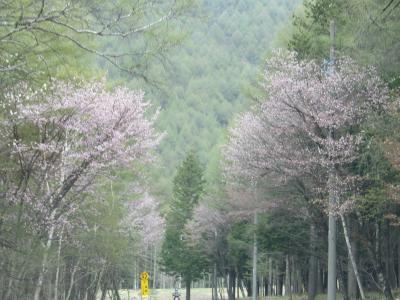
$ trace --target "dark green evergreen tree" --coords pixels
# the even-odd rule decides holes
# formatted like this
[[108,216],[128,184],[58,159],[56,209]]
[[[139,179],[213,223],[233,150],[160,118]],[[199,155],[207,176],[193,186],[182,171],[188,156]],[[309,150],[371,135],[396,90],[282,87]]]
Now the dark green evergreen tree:
[[195,207],[202,197],[204,190],[204,186],[203,171],[196,155],[191,151],[187,156],[179,168],[173,182],[173,195],[170,205],[170,210],[166,218],[166,233],[161,254],[161,260],[166,272],[175,275],[180,275],[186,286],[186,299],[190,300],[190,286],[193,281],[201,277],[208,265],[207,260],[202,247],[194,244],[186,238],[185,231],[185,225],[192,216]]

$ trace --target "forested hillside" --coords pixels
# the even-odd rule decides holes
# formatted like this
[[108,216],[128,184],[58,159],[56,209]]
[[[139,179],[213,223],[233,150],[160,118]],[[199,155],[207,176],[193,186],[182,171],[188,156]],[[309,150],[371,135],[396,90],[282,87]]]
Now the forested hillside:
[[[256,0],[205,0],[199,2],[193,13],[182,22],[181,28],[185,34],[182,45],[170,52],[164,62],[165,68],[158,65],[150,65],[149,75],[156,80],[155,85],[146,96],[155,103],[159,103],[162,110],[156,127],[167,133],[159,148],[163,174],[154,181],[159,182],[168,180],[162,187],[170,189],[170,179],[164,177],[174,171],[177,165],[189,150],[196,150],[203,164],[207,164],[210,158],[210,153],[223,137],[223,133],[235,113],[247,106],[250,101],[246,94],[251,85],[257,84],[263,60],[274,41],[278,31],[292,14],[295,7],[299,2],[294,0],[270,0],[266,1]],[[123,82],[128,79],[121,73]]]
[[189,35],[183,45],[171,58],[167,70],[167,81],[164,85],[169,88],[160,96],[162,106],[164,110],[160,118],[159,127],[167,131],[168,136],[161,145],[161,154],[168,167],[174,167],[179,160],[183,158],[186,152],[191,149],[196,149],[199,153],[203,162],[207,162],[209,152],[221,137],[222,129],[228,125],[234,113],[238,112],[248,100],[245,93],[251,82],[256,81],[264,57],[273,42],[279,27],[292,13],[297,1],[290,0],[282,1],[258,1],[246,0],[220,1],[204,1],[202,8],[195,18],[190,19],[186,25]]

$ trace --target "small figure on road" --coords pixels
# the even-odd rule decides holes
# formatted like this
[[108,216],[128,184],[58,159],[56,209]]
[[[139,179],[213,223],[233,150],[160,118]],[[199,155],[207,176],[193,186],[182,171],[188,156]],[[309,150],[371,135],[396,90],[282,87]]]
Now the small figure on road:
[[180,294],[178,288],[175,288],[175,289],[172,295],[173,295],[173,300],[180,300]]

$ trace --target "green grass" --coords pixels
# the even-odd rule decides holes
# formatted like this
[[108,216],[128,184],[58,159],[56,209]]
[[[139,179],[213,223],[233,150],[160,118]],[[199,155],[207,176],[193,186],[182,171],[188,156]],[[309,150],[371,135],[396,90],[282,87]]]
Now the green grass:
[[[158,289],[154,290],[150,290],[150,294],[151,298],[148,300],[171,300],[172,298],[173,289]],[[191,300],[211,300],[211,289],[197,288],[193,288],[191,291]],[[130,290],[128,299],[128,290],[120,290],[121,300],[139,300],[140,291],[136,290]],[[185,300],[185,289],[180,289],[181,296],[181,300]],[[109,300],[112,298],[107,298],[105,299]],[[98,298],[100,300],[100,294]]]

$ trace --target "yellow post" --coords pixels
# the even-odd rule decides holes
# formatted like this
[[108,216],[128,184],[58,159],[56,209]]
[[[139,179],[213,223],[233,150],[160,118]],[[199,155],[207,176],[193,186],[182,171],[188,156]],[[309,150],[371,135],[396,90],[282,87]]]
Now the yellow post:
[[149,296],[149,276],[148,272],[142,272],[141,275],[141,294],[142,298],[148,298]]

